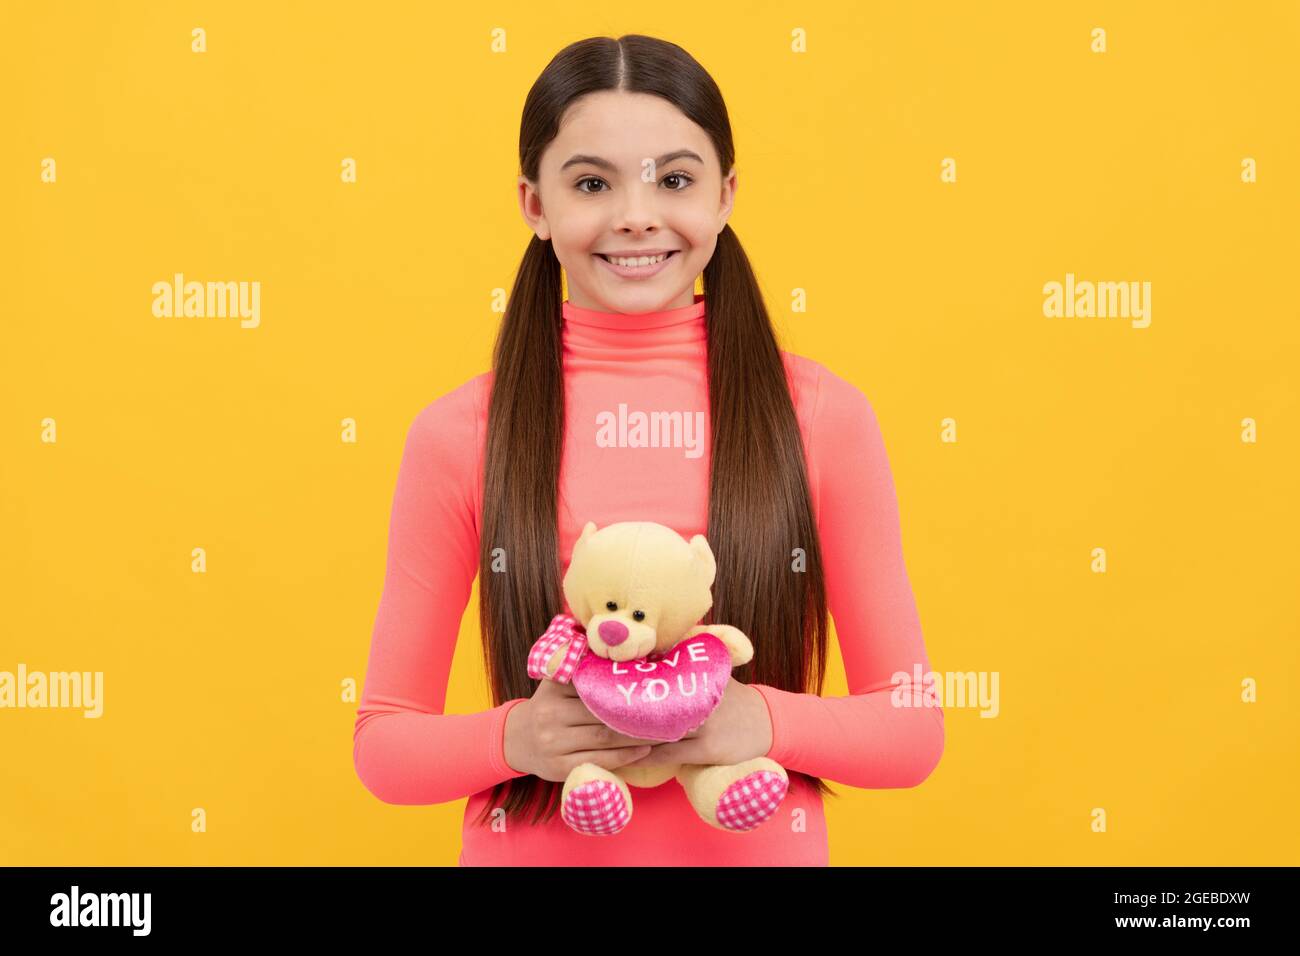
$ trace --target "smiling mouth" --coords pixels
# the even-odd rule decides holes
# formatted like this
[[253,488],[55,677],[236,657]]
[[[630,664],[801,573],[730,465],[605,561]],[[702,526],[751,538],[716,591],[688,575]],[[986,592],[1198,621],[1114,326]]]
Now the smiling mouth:
[[[634,266],[641,265],[655,265],[679,253],[681,250],[674,250],[669,253],[653,257],[628,257],[623,259],[621,263],[616,261],[607,255],[599,253],[595,255],[614,265]],[[650,260],[645,263],[640,263],[642,258]]]

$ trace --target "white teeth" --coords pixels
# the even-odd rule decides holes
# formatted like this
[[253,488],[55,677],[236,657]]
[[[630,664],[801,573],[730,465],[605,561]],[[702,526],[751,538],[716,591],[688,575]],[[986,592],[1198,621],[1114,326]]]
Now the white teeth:
[[612,263],[623,266],[642,266],[657,263],[664,260],[670,253],[665,253],[651,257],[646,256],[629,258],[619,258],[608,256],[604,257]]

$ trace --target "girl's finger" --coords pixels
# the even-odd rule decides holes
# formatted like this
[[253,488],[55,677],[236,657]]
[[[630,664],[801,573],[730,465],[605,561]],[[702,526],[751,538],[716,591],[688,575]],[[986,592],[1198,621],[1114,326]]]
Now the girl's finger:
[[651,748],[647,745],[642,747],[630,747],[619,749],[586,751],[568,755],[568,757],[574,759],[576,763],[592,763],[603,768],[611,770],[641,758],[650,752]]
[[656,741],[626,735],[615,731],[603,725],[594,727],[585,726],[574,729],[575,750],[597,750],[627,747],[654,746]]

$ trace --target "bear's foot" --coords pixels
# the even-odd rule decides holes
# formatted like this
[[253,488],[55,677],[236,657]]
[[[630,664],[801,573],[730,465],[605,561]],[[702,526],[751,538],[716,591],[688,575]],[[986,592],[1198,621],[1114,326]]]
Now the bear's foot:
[[591,765],[579,765],[571,774],[563,789],[561,809],[562,819],[575,831],[590,835],[610,835],[621,831],[631,819],[631,798],[625,784],[608,770]]
[[788,791],[789,782],[784,768],[770,758],[760,757],[733,765],[684,765],[679,768],[678,777],[693,807],[705,823],[728,832],[744,832],[756,828],[773,815]]
[[743,831],[752,830],[764,822],[775,812],[788,791],[788,778],[769,770],[757,770],[730,785],[720,798],[716,807],[716,813],[719,824],[728,830]]

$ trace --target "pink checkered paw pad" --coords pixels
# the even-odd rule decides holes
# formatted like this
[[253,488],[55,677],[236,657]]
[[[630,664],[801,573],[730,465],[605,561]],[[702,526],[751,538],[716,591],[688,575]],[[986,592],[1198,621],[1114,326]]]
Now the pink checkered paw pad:
[[562,816],[565,822],[574,829],[585,834],[600,835],[617,833],[630,821],[630,811],[619,787],[613,783],[603,780],[594,780],[575,788],[566,796],[562,808]]
[[760,770],[749,774],[732,784],[719,799],[717,807],[718,822],[728,830],[743,831],[754,829],[770,817],[784,798],[788,789],[788,780],[777,773],[767,770]]

